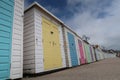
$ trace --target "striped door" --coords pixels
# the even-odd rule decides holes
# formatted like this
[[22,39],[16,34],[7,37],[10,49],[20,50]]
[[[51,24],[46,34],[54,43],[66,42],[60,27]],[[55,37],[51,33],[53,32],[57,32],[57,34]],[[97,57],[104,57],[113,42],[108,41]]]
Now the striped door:
[[0,0],[0,80],[4,80],[9,78],[10,74],[10,63],[11,57],[10,59],[11,55],[11,46],[12,40],[11,42],[12,38],[12,32],[13,18],[13,13],[14,9],[13,4],[14,6],[14,0]]
[[78,61],[76,48],[74,36],[70,33],[69,32],[67,33],[68,37],[69,44],[70,54],[72,66],[77,66],[78,65]]

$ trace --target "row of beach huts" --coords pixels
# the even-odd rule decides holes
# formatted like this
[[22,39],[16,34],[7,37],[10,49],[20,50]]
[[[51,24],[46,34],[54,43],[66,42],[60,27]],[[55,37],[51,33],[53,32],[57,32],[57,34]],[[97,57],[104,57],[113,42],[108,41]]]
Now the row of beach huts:
[[102,49],[98,46],[94,46],[90,44],[86,41],[82,40],[82,38],[60,20],[40,5],[36,2],[31,5],[24,11],[24,0],[0,0],[0,80],[13,79],[23,78],[23,73],[28,74],[35,74],[53,70],[72,67],[86,64],[95,62],[106,58],[115,57],[114,53],[109,57],[110,54],[108,54],[102,51]]

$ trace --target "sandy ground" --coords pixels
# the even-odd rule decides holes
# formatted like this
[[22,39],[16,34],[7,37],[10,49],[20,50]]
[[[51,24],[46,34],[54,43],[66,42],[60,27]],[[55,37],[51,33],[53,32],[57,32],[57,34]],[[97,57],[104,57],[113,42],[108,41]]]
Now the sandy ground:
[[90,64],[84,65],[77,67],[73,68],[60,71],[53,73],[40,76],[27,78],[21,79],[24,80],[120,80],[120,58],[113,58],[109,59],[101,60],[101,61]]

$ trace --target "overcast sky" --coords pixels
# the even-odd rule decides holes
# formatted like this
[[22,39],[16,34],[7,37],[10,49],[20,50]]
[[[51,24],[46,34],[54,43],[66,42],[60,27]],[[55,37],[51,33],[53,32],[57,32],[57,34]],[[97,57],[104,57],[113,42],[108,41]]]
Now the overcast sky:
[[120,31],[120,26],[119,28],[120,22],[120,0],[25,0],[25,7],[26,7],[31,4],[31,3],[35,1],[37,2],[51,12],[56,16],[59,18],[68,25],[76,32],[81,36],[84,35],[89,36],[90,38],[89,42],[93,44],[98,44],[103,46],[107,48],[115,49],[119,49],[120,50]]

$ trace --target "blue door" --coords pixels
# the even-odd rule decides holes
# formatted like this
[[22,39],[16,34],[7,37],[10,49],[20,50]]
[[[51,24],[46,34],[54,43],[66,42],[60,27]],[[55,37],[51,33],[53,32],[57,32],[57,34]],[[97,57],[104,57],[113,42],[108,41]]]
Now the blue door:
[[69,44],[70,54],[72,66],[77,66],[78,65],[78,61],[76,48],[74,36],[70,33],[68,31],[68,40]]
[[14,0],[0,0],[0,80],[4,80],[9,78],[10,74],[10,66],[11,48],[12,32],[13,20],[13,16],[14,6],[13,8],[14,4]]

